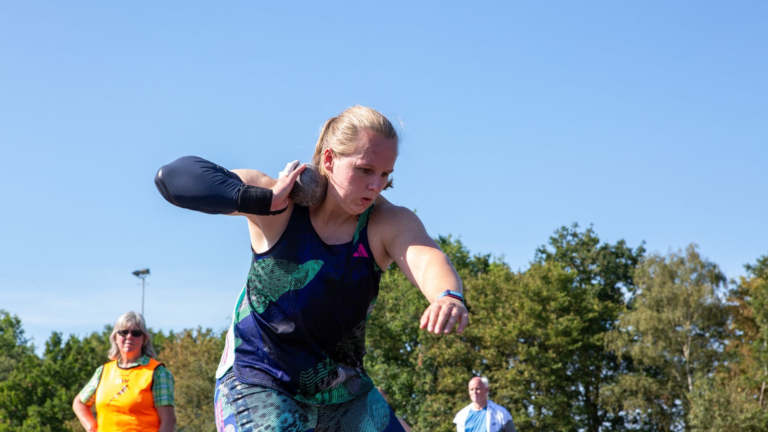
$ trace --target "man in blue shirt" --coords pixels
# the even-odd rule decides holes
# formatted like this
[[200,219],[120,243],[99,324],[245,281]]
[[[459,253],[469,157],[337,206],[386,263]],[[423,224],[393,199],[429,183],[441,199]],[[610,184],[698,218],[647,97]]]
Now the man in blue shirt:
[[455,417],[453,422],[457,425],[457,432],[516,432],[512,417],[506,409],[496,404],[488,399],[489,389],[489,383],[487,378],[483,377],[475,377],[470,380],[469,385],[469,393],[472,403],[461,410]]

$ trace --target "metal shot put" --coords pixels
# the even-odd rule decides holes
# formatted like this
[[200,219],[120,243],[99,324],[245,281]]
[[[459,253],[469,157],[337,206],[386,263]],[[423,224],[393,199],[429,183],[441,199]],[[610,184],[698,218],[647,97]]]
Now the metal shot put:
[[[311,163],[307,163],[294,184],[289,194],[289,198],[299,205],[306,206],[311,206],[321,203],[325,198],[327,190],[327,178],[321,174],[317,165]],[[287,165],[285,169],[280,174],[280,176],[287,175],[300,167],[299,161],[293,161]]]

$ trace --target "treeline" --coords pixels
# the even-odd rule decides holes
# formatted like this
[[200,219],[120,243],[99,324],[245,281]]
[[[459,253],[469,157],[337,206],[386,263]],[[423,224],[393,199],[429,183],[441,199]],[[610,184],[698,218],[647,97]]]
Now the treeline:
[[[510,409],[519,431],[768,431],[768,255],[746,265],[747,276],[729,282],[716,264],[701,256],[695,245],[667,255],[647,254],[642,244],[632,248],[623,241],[610,244],[601,241],[591,228],[582,231],[576,225],[556,231],[546,245],[537,249],[529,269],[515,273],[502,260],[471,254],[461,242],[448,236],[437,239],[462,277],[471,319],[465,334],[438,337],[417,329],[420,317],[427,303],[396,267],[384,273],[378,302],[368,327],[366,365],[376,384],[386,389],[394,409],[417,431],[453,431],[452,418],[459,409],[469,403],[466,384],[473,375],[485,375],[491,380],[491,399]],[[81,431],[71,411],[71,401],[99,364],[105,363],[110,327],[81,339],[52,334],[40,358],[25,338],[20,320],[6,312],[0,312],[0,431]],[[214,431],[212,403],[214,373],[223,344],[222,334],[196,328],[175,334],[153,333],[159,358],[175,374],[178,429],[182,431]]]
[[[80,432],[84,430],[71,409],[73,399],[93,375],[97,367],[109,361],[107,354],[110,347],[109,338],[112,328],[108,326],[81,339],[71,334],[65,342],[60,333],[54,332],[46,342],[42,357],[36,356],[34,348],[25,337],[20,319],[0,309],[0,432],[20,431],[29,432]],[[159,359],[172,371],[175,381],[176,414],[180,431],[215,431],[213,406],[214,372],[224,346],[223,334],[199,329],[166,334],[150,330]]]

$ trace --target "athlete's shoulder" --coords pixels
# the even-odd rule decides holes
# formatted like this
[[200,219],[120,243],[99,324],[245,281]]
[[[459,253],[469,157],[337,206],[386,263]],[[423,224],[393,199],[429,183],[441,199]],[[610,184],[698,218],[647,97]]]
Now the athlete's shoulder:
[[371,223],[375,230],[381,234],[383,240],[399,238],[418,238],[426,235],[426,231],[423,224],[414,211],[405,207],[393,204],[381,196],[377,198],[371,219]]
[[381,195],[376,200],[374,209],[372,215],[374,217],[383,220],[389,220],[403,218],[412,218],[419,219],[414,212],[406,207],[395,205]]

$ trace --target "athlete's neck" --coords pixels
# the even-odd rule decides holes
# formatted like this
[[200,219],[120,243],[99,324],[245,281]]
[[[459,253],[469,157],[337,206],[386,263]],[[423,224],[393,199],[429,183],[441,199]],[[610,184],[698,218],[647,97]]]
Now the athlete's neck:
[[333,230],[347,226],[352,223],[356,223],[359,215],[349,213],[331,199],[326,199],[320,205],[309,208],[314,223],[328,229]]

